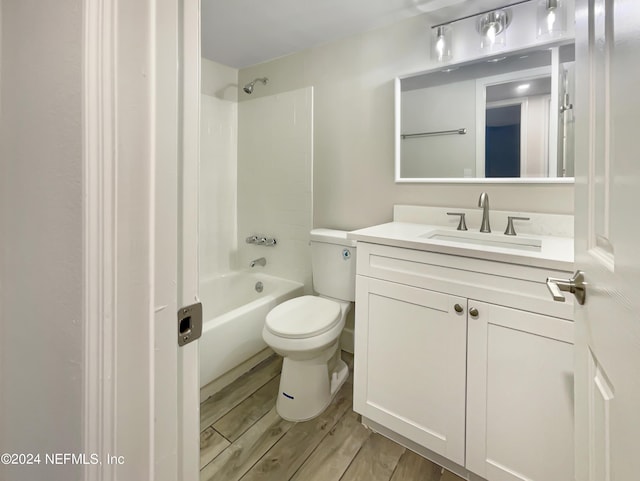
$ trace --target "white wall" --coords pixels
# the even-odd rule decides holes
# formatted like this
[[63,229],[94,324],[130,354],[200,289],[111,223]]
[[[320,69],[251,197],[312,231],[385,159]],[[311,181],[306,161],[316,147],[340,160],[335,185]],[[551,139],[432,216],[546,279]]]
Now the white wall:
[[[528,185],[394,184],[394,77],[434,68],[429,51],[429,27],[433,24],[425,14],[376,30],[241,70],[239,76],[239,86],[257,77],[269,76],[269,84],[255,90],[252,98],[313,86],[314,92],[314,226],[350,229],[391,221],[393,204],[410,204],[461,207],[475,207],[480,192],[485,191],[490,195],[492,207],[505,210],[538,211],[573,213],[573,185]],[[242,95],[238,98],[242,104],[245,100]]]
[[200,199],[199,220],[200,238],[199,249],[200,279],[204,280],[234,269],[237,262],[237,133],[238,126],[237,95],[238,74],[237,70],[203,58],[201,69],[201,140],[200,163]]
[[[548,175],[549,153],[549,115],[550,95],[540,95],[527,97],[527,157],[525,169],[521,174],[522,177],[543,177]],[[551,176],[556,173],[550,173]]]
[[432,87],[405,91],[401,95],[401,133],[406,134],[450,130],[463,128],[467,129],[466,135],[444,135],[429,137],[406,138],[401,141],[402,168],[401,173],[402,177],[417,178],[431,177],[440,178],[463,177],[475,177],[476,163],[475,155],[476,143],[476,84],[475,79]]
[[[251,260],[262,257],[267,258],[266,268],[254,267],[270,274],[304,283],[309,291],[311,283],[310,253],[308,243],[312,220],[313,120],[314,100],[312,87],[244,101],[239,106],[238,187],[238,241],[240,268],[247,269]],[[244,242],[246,237],[260,234],[277,238],[277,245],[273,247],[249,245]],[[259,83],[253,93],[261,88]],[[243,97],[252,97],[242,92]]]
[[[82,350],[83,344],[82,309],[82,138],[81,115],[82,61],[82,2],[78,0],[47,2],[36,0],[2,0],[0,89],[1,107],[0,140],[1,245],[0,351],[2,371],[0,378],[0,452],[23,453],[82,452]],[[0,466],[0,478],[15,481],[41,479],[68,481],[81,479],[80,465],[36,466],[14,467]]]

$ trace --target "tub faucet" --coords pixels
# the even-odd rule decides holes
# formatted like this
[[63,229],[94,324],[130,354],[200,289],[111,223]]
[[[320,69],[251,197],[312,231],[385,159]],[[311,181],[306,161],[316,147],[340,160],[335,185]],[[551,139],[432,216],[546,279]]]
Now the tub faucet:
[[482,221],[480,229],[480,232],[485,233],[489,233],[491,232],[489,220],[489,198],[487,192],[482,192],[479,199],[478,203],[478,207],[483,208],[483,214]]
[[252,268],[258,265],[259,266],[265,266],[266,264],[266,259],[263,257],[250,261],[250,267]]

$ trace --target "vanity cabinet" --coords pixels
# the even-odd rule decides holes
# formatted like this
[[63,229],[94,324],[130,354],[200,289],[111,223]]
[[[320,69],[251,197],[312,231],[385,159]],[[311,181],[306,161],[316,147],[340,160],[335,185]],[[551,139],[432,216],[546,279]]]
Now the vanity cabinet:
[[474,475],[493,481],[540,480],[573,480],[573,342],[572,301],[553,303],[544,283],[547,276],[568,277],[566,272],[359,242],[356,290],[354,409],[363,416],[363,422],[381,426],[411,447],[424,448],[423,454],[441,463],[440,456]]
[[455,304],[467,306],[465,299],[433,291],[360,276],[356,286],[356,369],[359,385],[364,389],[354,391],[356,410],[423,446],[460,464],[464,464],[465,438],[465,412],[466,350],[467,324],[465,315],[455,311]]
[[518,481],[573,480],[573,323],[570,321],[485,303],[469,299],[469,312],[477,312],[477,316],[468,315],[467,394],[466,469],[491,481]]

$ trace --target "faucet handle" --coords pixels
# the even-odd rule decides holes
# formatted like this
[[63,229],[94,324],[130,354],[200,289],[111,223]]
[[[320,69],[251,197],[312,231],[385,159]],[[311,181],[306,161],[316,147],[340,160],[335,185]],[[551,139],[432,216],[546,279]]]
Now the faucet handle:
[[459,223],[457,227],[457,230],[462,231],[466,231],[468,230],[466,225],[465,218],[465,213],[453,212],[447,212],[447,215],[454,216],[460,216]]
[[508,222],[507,227],[504,233],[506,235],[516,236],[517,235],[514,228],[513,224],[513,220],[525,220],[527,221],[531,219],[528,217],[508,216]]

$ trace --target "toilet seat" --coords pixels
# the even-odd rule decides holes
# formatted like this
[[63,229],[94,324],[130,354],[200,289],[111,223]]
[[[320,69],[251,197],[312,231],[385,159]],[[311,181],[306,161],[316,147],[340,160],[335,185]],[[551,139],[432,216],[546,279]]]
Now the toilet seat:
[[265,322],[265,328],[274,335],[291,339],[304,339],[320,335],[330,330],[341,321],[341,311],[340,306],[337,302],[320,297],[307,295],[292,299],[278,305],[267,314]]

